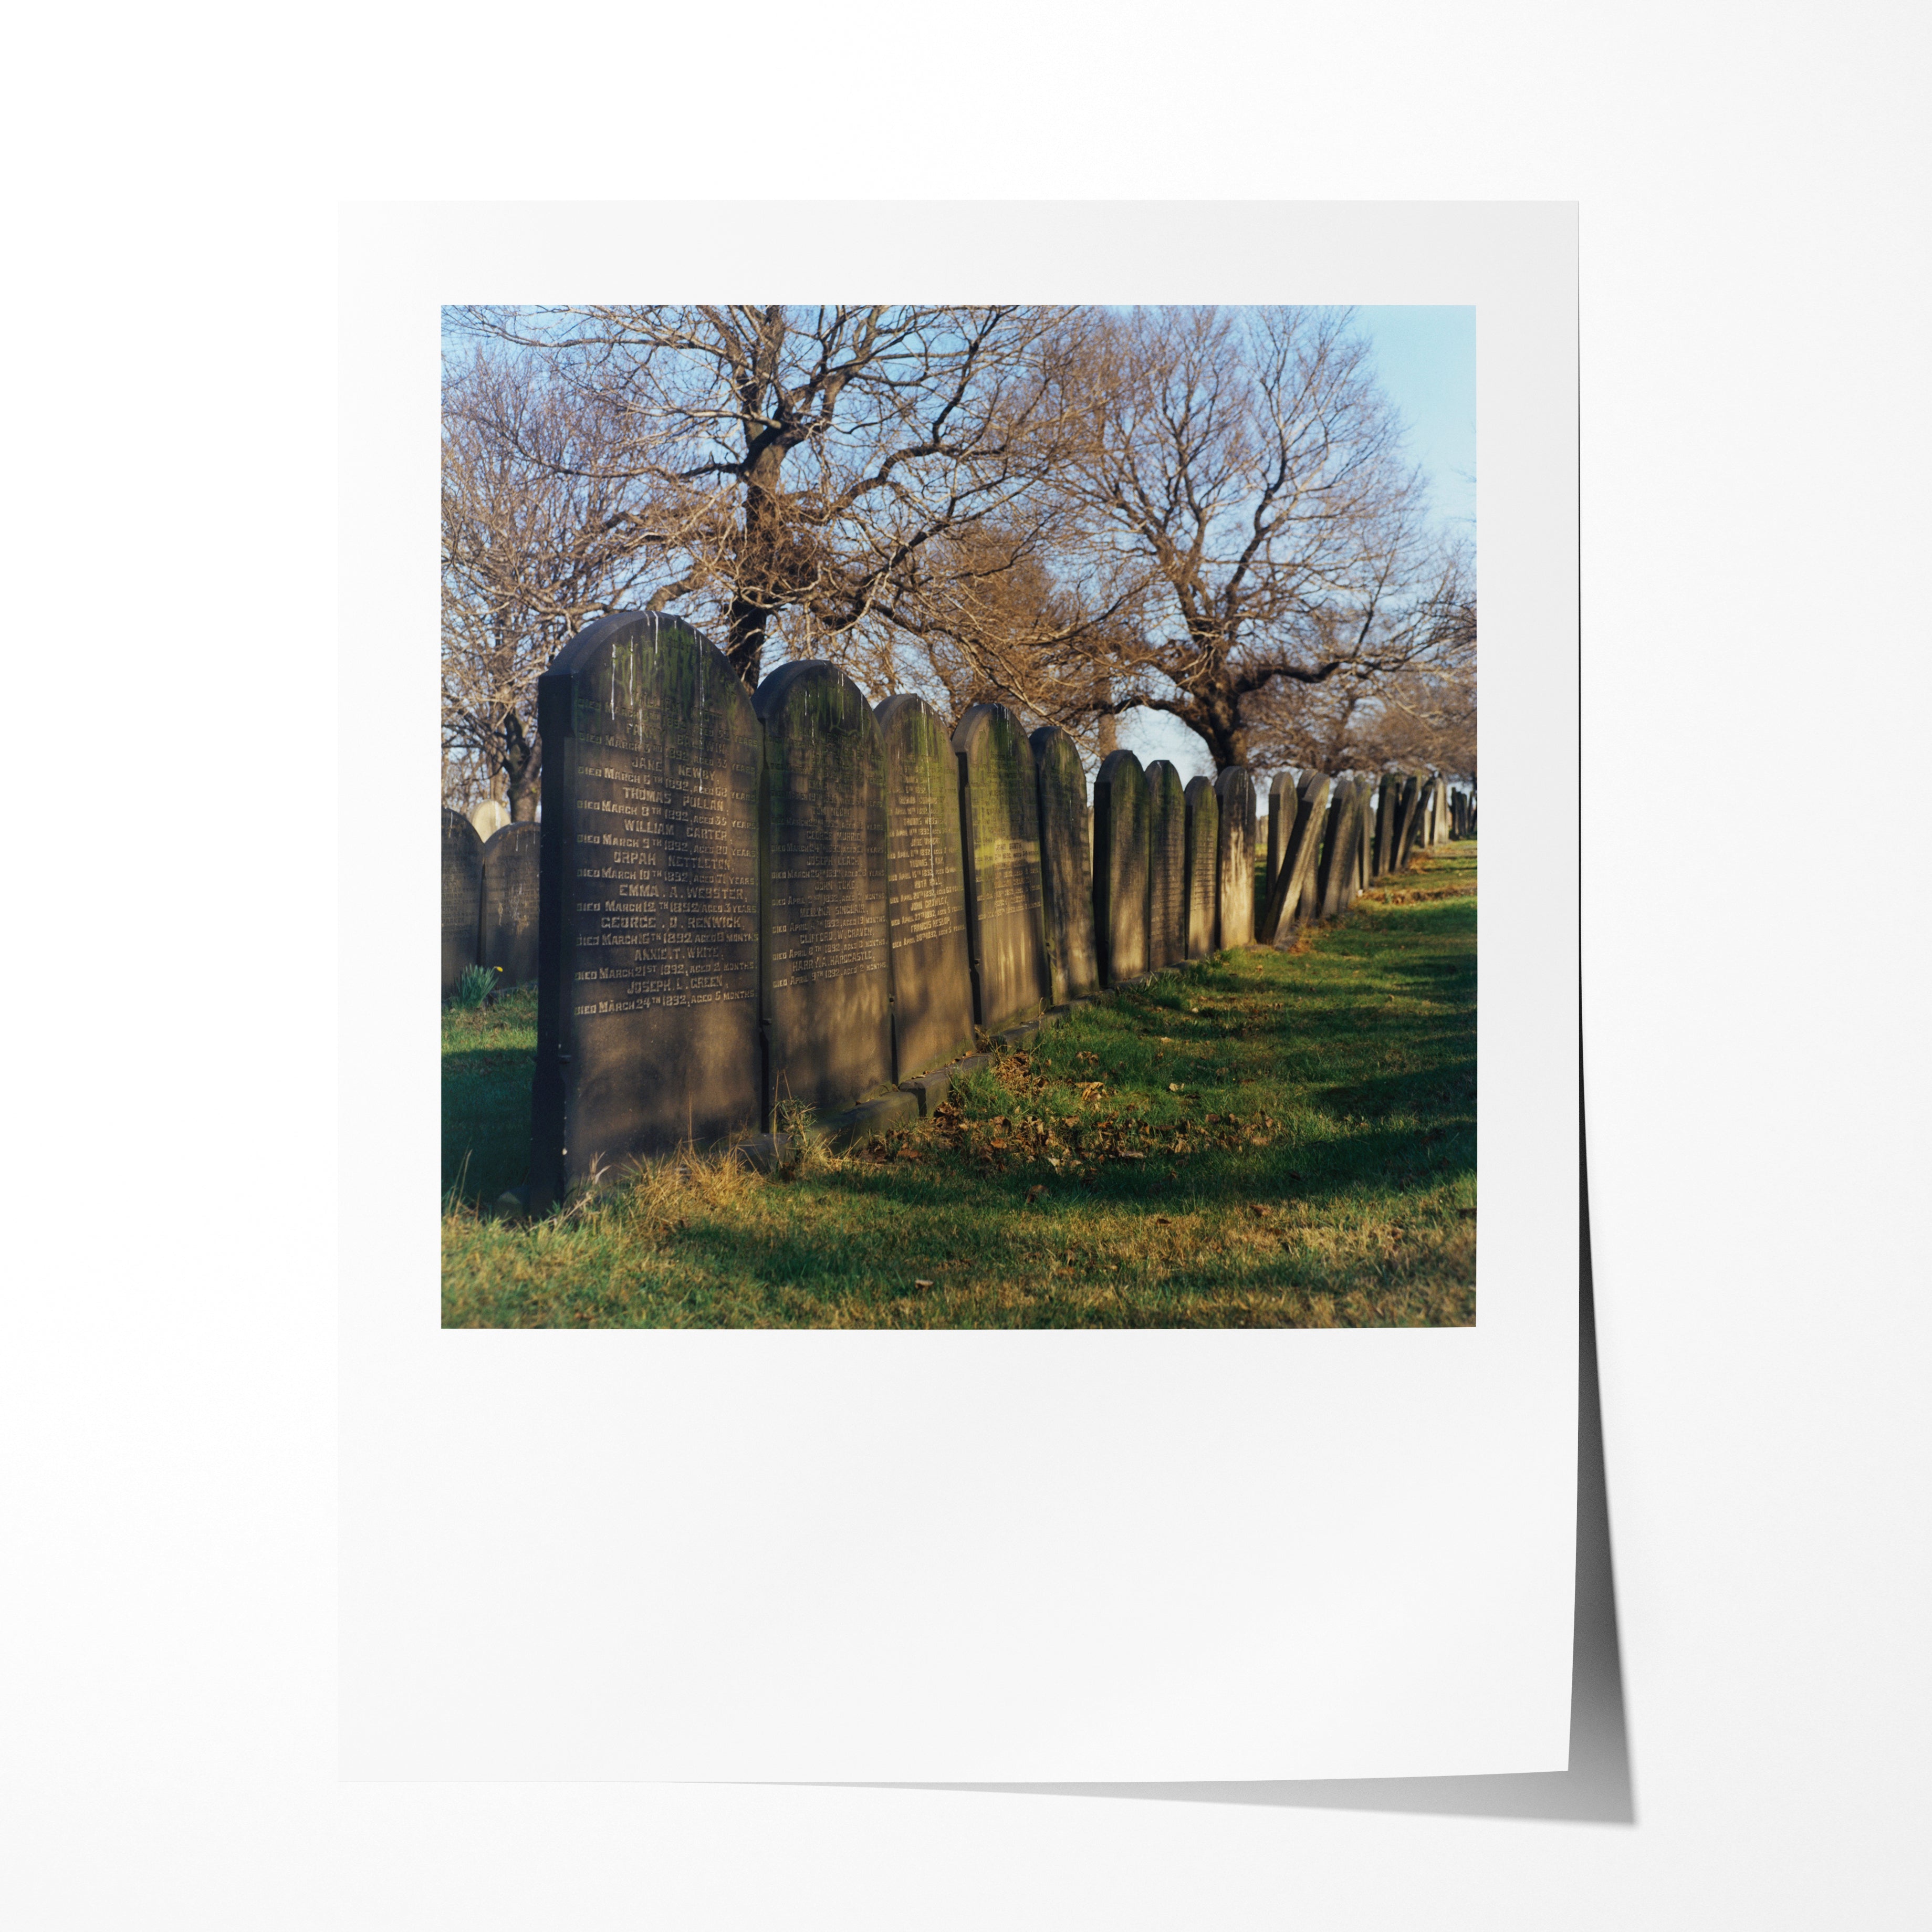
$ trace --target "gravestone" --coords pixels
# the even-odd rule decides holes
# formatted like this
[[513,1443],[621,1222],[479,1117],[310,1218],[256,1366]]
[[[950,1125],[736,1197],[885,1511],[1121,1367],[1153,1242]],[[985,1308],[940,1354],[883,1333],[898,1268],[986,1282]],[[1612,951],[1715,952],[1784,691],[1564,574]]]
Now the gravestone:
[[1029,739],[1036,773],[1044,923],[1050,981],[1050,1004],[1057,1006],[1094,990],[1099,982],[1094,932],[1085,776],[1077,748],[1064,730],[1043,725]]
[[1258,937],[1262,943],[1285,946],[1291,944],[1317,860],[1331,786],[1327,776],[1312,770],[1304,776],[1296,791],[1294,814],[1286,837],[1280,868],[1258,923]]
[[1406,870],[1411,861],[1420,829],[1420,781],[1416,776],[1406,775],[1402,778],[1394,834],[1393,868],[1397,871]]
[[874,712],[884,743],[887,788],[889,932],[892,973],[895,1078],[903,1080],[973,1050],[973,1004],[956,759],[942,718],[923,700],[910,694],[886,698]]
[[538,976],[538,921],[541,832],[536,824],[503,825],[484,843],[482,850],[482,886],[479,956],[482,965],[500,970],[500,985],[514,987]]
[[1267,840],[1262,901],[1264,907],[1272,896],[1275,881],[1280,873],[1287,839],[1292,832],[1298,798],[1297,775],[1291,770],[1275,773],[1270,781],[1268,795]]
[[478,963],[483,843],[463,814],[444,807],[442,825],[442,997],[448,998],[455,989],[466,968]]
[[692,1142],[702,1144],[758,1124],[759,1110],[758,794],[761,738],[752,703],[722,653],[680,620],[634,611],[598,620],[566,644],[538,682],[544,769],[540,852],[538,1059],[532,1085],[532,1208],[541,1214],[572,1184]]
[[1247,945],[1253,943],[1255,916],[1255,796],[1251,776],[1245,766],[1232,766],[1218,773],[1214,783],[1220,803],[1218,836],[1220,867],[1218,946],[1223,948]]
[[1375,828],[1370,803],[1373,788],[1372,781],[1364,776],[1356,780],[1355,809],[1358,818],[1355,864],[1348,897],[1350,904],[1370,884],[1370,862]]
[[894,1080],[888,893],[886,755],[881,728],[858,687],[830,662],[806,661],[788,663],[764,679],[752,701],[764,732],[764,776],[760,790],[763,1002],[766,1070],[760,1111],[768,1122],[787,1100],[824,1114],[839,1111]]
[[471,808],[467,815],[470,821],[482,839],[487,842],[496,832],[511,822],[510,814],[502,803],[493,798],[482,802]]
[[1145,768],[1149,814],[1148,970],[1156,970],[1179,963],[1186,957],[1186,811],[1184,789],[1177,768],[1168,760],[1158,760]]
[[1037,785],[1030,747],[1016,717],[1003,704],[983,704],[969,707],[952,735],[952,745],[958,760],[960,810],[965,854],[968,916],[977,1024],[997,1032],[1038,1010],[1047,1000],[1051,986],[1044,931]]
[[1146,919],[1149,818],[1148,787],[1139,760],[1130,750],[1117,749],[1102,760],[1096,779],[1094,800],[1094,918],[1097,960],[1103,983],[1112,986],[1144,974],[1146,967]]
[[1205,958],[1216,950],[1219,904],[1220,801],[1212,779],[1202,776],[1189,781],[1184,794],[1186,830],[1186,956],[1191,959]]
[[1397,813],[1400,783],[1395,775],[1384,772],[1378,781],[1372,874],[1378,878],[1392,869],[1394,829]]
[[1346,909],[1360,829],[1353,780],[1346,777],[1336,785],[1331,803],[1328,828],[1319,864],[1318,893],[1320,917],[1331,920]]

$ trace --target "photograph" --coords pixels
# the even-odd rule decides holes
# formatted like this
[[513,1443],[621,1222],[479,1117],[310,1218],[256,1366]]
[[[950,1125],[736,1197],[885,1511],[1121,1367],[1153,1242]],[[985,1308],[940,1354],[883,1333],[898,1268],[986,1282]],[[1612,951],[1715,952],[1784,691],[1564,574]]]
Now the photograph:
[[446,305],[441,312],[441,1319],[443,1328],[1142,1328],[1468,1327],[1477,1322],[1477,310],[1472,304]]

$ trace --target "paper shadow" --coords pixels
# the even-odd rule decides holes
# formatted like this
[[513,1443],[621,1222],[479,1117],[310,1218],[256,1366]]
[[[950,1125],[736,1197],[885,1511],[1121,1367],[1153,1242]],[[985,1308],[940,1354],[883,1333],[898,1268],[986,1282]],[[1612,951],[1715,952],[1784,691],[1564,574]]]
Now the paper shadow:
[[1504,1817],[1628,1825],[1635,1822],[1609,1528],[1598,1371],[1586,1141],[1582,1143],[1578,1486],[1571,1730],[1568,1768],[1565,1772],[1378,1779],[1160,1783],[924,1784],[905,1787]]

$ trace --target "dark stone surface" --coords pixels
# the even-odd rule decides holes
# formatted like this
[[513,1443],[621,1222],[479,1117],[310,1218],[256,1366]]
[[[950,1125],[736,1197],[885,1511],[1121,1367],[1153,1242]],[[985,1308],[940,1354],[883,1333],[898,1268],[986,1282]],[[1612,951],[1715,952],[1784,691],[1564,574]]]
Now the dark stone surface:
[[1045,934],[1036,784],[1031,751],[1016,717],[1004,705],[986,704],[969,707],[952,736],[952,746],[958,760],[960,810],[965,849],[968,916],[977,1024],[992,1032],[1040,1010],[1051,991]]
[[762,681],[752,703],[764,732],[764,778],[760,789],[764,1018],[766,1038],[764,1106],[769,1127],[781,1102],[793,1100],[824,1115],[848,1107],[893,1080],[887,869],[887,770],[884,736],[860,689],[833,665],[820,660],[786,664]]
[[1184,789],[1177,768],[1169,761],[1160,759],[1145,768],[1149,805],[1148,970],[1159,970],[1187,958],[1186,902],[1186,809]]
[[454,992],[466,968],[478,962],[482,878],[483,843],[464,815],[445,807],[442,814],[442,938],[441,996],[446,998]]
[[1286,842],[1281,870],[1256,926],[1261,943],[1285,946],[1291,944],[1314,872],[1331,789],[1330,782],[1324,774],[1311,772],[1304,776],[1298,789],[1295,815]]
[[1219,900],[1219,799],[1211,778],[1199,776],[1189,782],[1184,790],[1186,858],[1186,956],[1192,960],[1207,956],[1216,949]]
[[536,824],[505,824],[483,845],[480,958],[484,966],[501,969],[500,986],[518,986],[538,977],[541,831]]
[[1052,1000],[1056,1005],[1092,989],[1099,983],[1094,928],[1085,777],[1077,748],[1065,731],[1046,725],[1034,732],[1030,740],[1036,774],[1044,922]]
[[659,614],[620,613],[591,624],[564,647],[538,685],[544,764],[540,880],[538,1058],[532,1092],[532,1204],[540,1214],[571,1184],[692,1141],[702,1144],[757,1124],[759,1109],[758,794],[761,741],[752,704],[722,654],[685,623]]
[[1318,888],[1319,917],[1334,919],[1346,910],[1355,859],[1355,845],[1360,832],[1353,781],[1344,778],[1334,788],[1318,871]]
[[1219,837],[1220,882],[1218,946],[1228,948],[1253,943],[1255,926],[1255,797],[1251,775],[1244,766],[1234,766],[1218,773],[1214,783],[1220,803]]
[[1298,799],[1298,776],[1290,770],[1276,773],[1270,780],[1268,794],[1267,840],[1262,904],[1264,907],[1273,894],[1274,883],[1280,873],[1286,842],[1292,830]]
[[1371,861],[1371,876],[1378,878],[1391,869],[1393,862],[1394,832],[1398,815],[1400,783],[1394,774],[1385,774],[1378,780],[1376,806],[1374,843]]
[[1354,866],[1345,898],[1351,904],[1370,883],[1370,862],[1373,840],[1374,824],[1370,802],[1374,788],[1372,781],[1365,776],[1355,780],[1354,809],[1358,819]]
[[1109,754],[1099,768],[1094,796],[1094,919],[1099,965],[1104,984],[1112,986],[1145,972],[1148,824],[1148,797],[1144,773],[1134,753],[1121,748]]
[[915,694],[890,697],[875,709],[886,760],[889,908],[896,1076],[902,1081],[971,1048],[974,1011],[957,760],[940,716]]
[[1420,780],[1414,775],[1404,775],[1401,782],[1392,866],[1396,871],[1405,870],[1410,863],[1420,829]]

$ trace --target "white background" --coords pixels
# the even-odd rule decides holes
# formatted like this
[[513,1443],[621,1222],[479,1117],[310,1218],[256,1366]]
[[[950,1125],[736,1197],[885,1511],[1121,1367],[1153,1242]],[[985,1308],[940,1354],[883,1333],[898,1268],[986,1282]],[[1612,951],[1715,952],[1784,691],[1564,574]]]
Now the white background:
[[[371,776],[344,794],[344,1093],[386,1092],[383,1134],[344,1117],[342,1513],[344,1767],[353,1777],[1012,1779],[1358,1777],[1560,1769],[1568,1742],[1576,1424],[1575,264],[1572,210],[764,206],[356,211],[345,244],[344,684],[392,700],[351,755]],[[419,1207],[440,1187],[434,1012],[393,998],[399,948],[426,985],[437,940],[434,842],[398,838],[399,823],[434,824],[434,661],[435,372],[414,350],[436,337],[441,302],[546,288],[638,296],[742,290],[754,258],[778,289],[891,287],[908,298],[1287,297],[1476,303],[1485,626],[1484,984],[1479,1072],[1480,1272],[1475,1330],[1054,1335],[442,1333]],[[1190,256],[1239,262],[1208,275]]]
[[[1926,1266],[1904,1212],[1923,1186],[1911,780],[1925,707],[1918,588],[1926,519],[1918,105],[1925,28],[1905,9],[1638,7],[1594,16],[1419,5],[1322,16],[1202,8],[1189,14],[853,12],[842,24],[576,16],[558,28],[502,11],[227,20],[194,11],[22,30],[10,140],[20,291],[8,311],[19,784],[14,904],[58,911],[11,929],[13,1207],[1,1412],[9,1481],[4,1890],[19,1923],[64,1926],[1891,1926],[1924,1918]],[[1582,202],[1585,935],[1592,1168],[1609,1486],[1636,1816],[1631,1826],[1114,1799],[767,1787],[344,1786],[335,1780],[334,1105],[332,1013],[332,260],[338,195],[578,194],[617,191],[1576,197]],[[1839,786],[1897,772],[1873,788],[1872,836],[1849,840],[1828,803]],[[250,688],[269,718],[242,734],[210,721]]]

